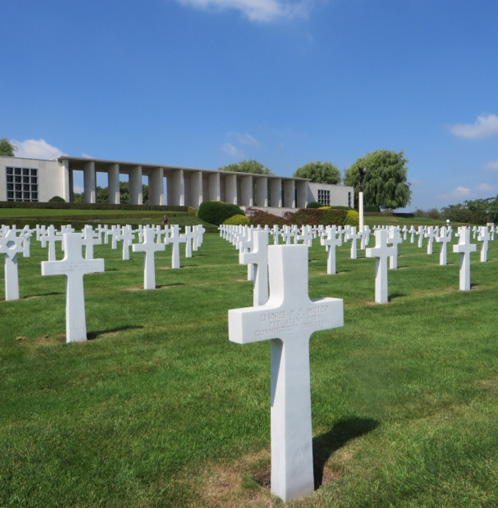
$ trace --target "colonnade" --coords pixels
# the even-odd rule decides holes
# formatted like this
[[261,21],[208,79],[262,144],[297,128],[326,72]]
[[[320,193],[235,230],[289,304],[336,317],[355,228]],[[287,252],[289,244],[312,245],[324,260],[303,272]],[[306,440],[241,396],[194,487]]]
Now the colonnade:
[[96,203],[97,172],[108,174],[109,204],[120,204],[120,175],[128,175],[130,203],[139,205],[143,203],[142,187],[143,177],[148,178],[149,192],[149,204],[156,205],[191,206],[197,209],[203,201],[209,200],[222,201],[241,206],[300,208],[307,206],[308,181],[304,179],[242,173],[144,165],[76,158],[60,158],[59,163],[66,174],[67,187],[65,199],[73,201],[73,170],[83,171],[85,203]]

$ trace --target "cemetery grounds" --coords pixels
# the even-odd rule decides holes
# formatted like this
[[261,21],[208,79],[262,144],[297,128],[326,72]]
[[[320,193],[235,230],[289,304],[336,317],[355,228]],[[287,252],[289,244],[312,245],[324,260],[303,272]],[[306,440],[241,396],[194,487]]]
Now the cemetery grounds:
[[[19,257],[20,301],[0,301],[0,506],[39,507],[149,507],[284,506],[269,491],[270,459],[270,346],[266,341],[243,346],[228,341],[227,310],[252,306],[252,282],[247,281],[247,266],[239,265],[237,249],[216,234],[205,234],[203,246],[188,259],[182,255],[182,269],[171,270],[171,248],[156,255],[156,290],[143,291],[143,254],[130,252],[130,261],[121,260],[121,249],[111,250],[110,245],[95,246],[95,258],[105,258],[105,272],[84,276],[88,342],[65,344],[65,277],[41,277],[40,264],[48,255],[33,238],[30,258]],[[288,504],[293,507],[491,507],[498,506],[498,351],[496,306],[498,299],[498,241],[491,242],[487,263],[479,263],[479,252],[472,254],[470,292],[458,291],[459,256],[448,250],[448,266],[439,266],[439,244],[431,256],[408,240],[399,246],[398,270],[389,270],[389,304],[374,304],[374,261],[358,250],[358,260],[350,260],[350,243],[337,248],[337,275],[326,275],[326,252],[316,239],[309,253],[309,298],[343,297],[345,327],[313,334],[310,343],[315,492],[309,497]]]

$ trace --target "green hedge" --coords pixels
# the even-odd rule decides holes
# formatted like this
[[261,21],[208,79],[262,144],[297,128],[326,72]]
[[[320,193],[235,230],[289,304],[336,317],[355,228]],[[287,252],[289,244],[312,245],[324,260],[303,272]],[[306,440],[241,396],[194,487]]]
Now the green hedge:
[[244,211],[239,206],[227,203],[215,201],[204,201],[200,206],[198,212],[198,217],[202,220],[211,224],[219,225],[234,215],[245,215]]
[[38,202],[22,202],[0,201],[0,208],[19,208],[42,209],[57,209],[80,210],[124,210],[147,211],[167,211],[188,212],[190,207],[182,206],[170,206],[148,205],[117,204],[101,203],[77,203],[55,202],[46,203]]

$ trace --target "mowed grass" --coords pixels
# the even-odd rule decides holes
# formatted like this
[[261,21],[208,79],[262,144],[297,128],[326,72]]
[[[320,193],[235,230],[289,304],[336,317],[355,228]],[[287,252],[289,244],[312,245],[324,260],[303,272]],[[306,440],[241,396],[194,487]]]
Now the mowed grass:
[[[87,330],[90,341],[65,345],[65,277],[41,277],[40,264],[48,254],[34,241],[31,258],[19,258],[20,301],[0,301],[0,506],[45,507],[81,507],[284,506],[268,489],[270,437],[270,344],[239,345],[228,342],[227,310],[252,305],[252,283],[246,280],[247,267],[239,264],[236,248],[214,234],[206,234],[203,246],[177,270],[169,269],[171,250],[156,255],[156,291],[143,291],[143,255],[131,253],[130,261],[121,260],[121,251],[107,245],[95,247],[95,256],[105,258],[106,273],[85,275]],[[496,309],[498,297],[498,242],[491,243],[488,262],[480,264],[478,252],[472,255],[471,292],[458,291],[459,257],[449,252],[447,266],[439,266],[438,244],[432,256],[407,241],[399,247],[398,270],[389,271],[389,304],[374,304],[374,259],[349,259],[349,243],[337,250],[337,275],[326,275],[326,253],[316,240],[309,254],[309,296],[344,298],[345,327],[313,334],[310,344],[316,492],[289,505],[299,507],[498,506],[498,350]]]

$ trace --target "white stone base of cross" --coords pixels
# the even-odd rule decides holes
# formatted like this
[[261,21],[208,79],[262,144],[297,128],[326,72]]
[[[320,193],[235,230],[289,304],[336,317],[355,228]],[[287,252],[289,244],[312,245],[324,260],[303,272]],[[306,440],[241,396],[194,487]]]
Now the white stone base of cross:
[[270,297],[267,303],[259,307],[229,310],[229,340],[243,344],[267,340],[271,342],[271,492],[287,502],[309,494],[314,491],[310,379],[309,342],[312,332],[344,326],[343,299],[327,298],[311,301],[308,295],[308,247],[303,245],[272,245],[268,249]]

